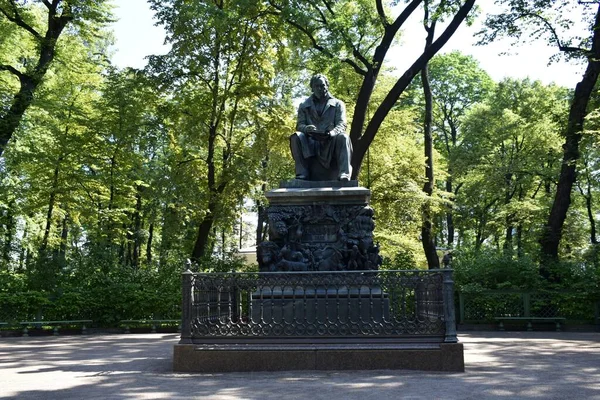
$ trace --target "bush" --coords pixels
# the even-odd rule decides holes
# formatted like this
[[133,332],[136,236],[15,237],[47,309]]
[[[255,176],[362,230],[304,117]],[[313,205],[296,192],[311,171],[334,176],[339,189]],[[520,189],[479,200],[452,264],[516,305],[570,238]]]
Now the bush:
[[488,289],[531,289],[538,288],[541,284],[541,280],[536,263],[528,257],[516,258],[502,254],[482,251],[483,252],[463,252],[455,251],[453,254],[453,261],[452,266],[455,272],[454,277],[457,289],[463,291],[474,291]]
[[[159,268],[135,268],[119,265],[108,265],[103,261],[88,260],[88,262],[78,266],[64,269],[57,279],[55,287],[45,290],[32,290],[34,277],[5,272],[0,274],[0,321],[21,322],[39,317],[45,320],[59,320],[92,319],[96,325],[109,327],[118,325],[121,320],[130,319],[179,319],[181,315],[181,282],[182,262],[171,263]],[[224,260],[208,258],[204,259],[201,264],[192,269],[206,272],[218,272],[243,271],[249,268],[239,258],[229,257]]]
[[384,257],[381,269],[390,270],[400,270],[415,269],[417,264],[413,253],[409,250],[402,248],[400,248],[392,258]]
[[548,279],[541,276],[539,264],[527,257],[515,258],[502,254],[490,252],[455,252],[452,266],[455,271],[454,277],[457,289],[463,292],[476,292],[484,290],[512,289],[527,290],[566,290],[583,292],[593,295],[600,296],[600,268],[594,264],[578,262],[562,262],[544,265],[544,271],[549,275]]

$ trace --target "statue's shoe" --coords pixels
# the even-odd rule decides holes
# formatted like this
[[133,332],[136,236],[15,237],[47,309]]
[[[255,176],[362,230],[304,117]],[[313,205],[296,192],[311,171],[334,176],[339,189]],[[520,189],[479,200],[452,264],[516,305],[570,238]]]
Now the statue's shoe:
[[339,181],[349,181],[350,179],[350,175],[348,174],[341,174],[339,178]]

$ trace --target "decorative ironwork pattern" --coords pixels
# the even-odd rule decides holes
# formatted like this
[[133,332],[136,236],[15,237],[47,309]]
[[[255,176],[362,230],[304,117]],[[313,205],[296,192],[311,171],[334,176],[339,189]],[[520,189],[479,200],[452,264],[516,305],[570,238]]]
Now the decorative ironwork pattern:
[[593,294],[583,292],[567,291],[484,291],[473,293],[459,293],[460,317],[460,322],[494,322],[495,318],[504,317],[528,317],[541,318],[564,317],[569,321],[593,322],[599,309],[600,304]]
[[447,337],[448,316],[454,325],[453,305],[450,300],[451,314],[444,305],[444,297],[452,299],[451,270],[405,270],[396,271],[291,272],[281,273],[184,273],[184,304],[182,341],[200,342],[204,339],[295,338],[351,338],[355,337],[374,338],[436,337],[450,341],[456,340]]

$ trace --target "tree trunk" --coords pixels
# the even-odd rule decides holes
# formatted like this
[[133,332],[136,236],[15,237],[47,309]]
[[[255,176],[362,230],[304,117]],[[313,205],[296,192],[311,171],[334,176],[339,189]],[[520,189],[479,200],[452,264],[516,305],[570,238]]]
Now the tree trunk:
[[524,252],[522,242],[523,231],[523,227],[522,223],[519,223],[517,227],[517,254],[518,258],[522,258],[524,256]]
[[154,223],[150,223],[149,227],[147,244],[146,245],[146,261],[148,266],[150,266],[152,262],[152,247],[153,239],[154,227]]
[[[170,206],[168,201],[164,206],[161,231],[161,237],[159,251],[159,264],[161,267],[165,267],[168,261],[168,254],[173,245],[175,234],[181,228],[178,222],[180,219],[176,207]],[[175,199],[172,199],[171,202],[178,205]]]
[[[448,237],[447,238],[447,244],[449,248],[452,248],[454,244],[454,237],[455,233],[453,217],[453,206],[449,204],[446,215],[447,233]],[[451,173],[449,169],[448,173],[448,177],[446,183],[446,191],[449,193],[453,193],[453,185]]]
[[596,227],[594,215],[592,209],[592,200],[591,193],[586,199],[586,205],[588,218],[590,225],[590,240],[592,244],[597,244],[599,243],[596,236]]
[[[260,201],[257,201],[257,216],[256,239],[256,245],[259,245],[264,239],[264,226],[266,222],[266,218],[265,217],[266,211],[264,207]],[[263,193],[264,191],[266,189],[263,189]]]
[[55,204],[56,194],[58,189],[59,171],[60,173],[59,165],[62,160],[62,156],[59,158],[53,174],[52,186],[51,188],[46,219],[46,223],[43,237],[42,242],[40,248],[40,254],[43,258],[47,247],[52,224],[52,219],[53,211]]
[[[265,227],[267,222],[266,213],[266,209],[260,200],[257,200],[257,216],[256,239],[256,245],[258,246],[262,241],[266,240],[265,235]],[[269,162],[269,153],[267,153],[261,164],[262,170],[262,176],[263,182],[267,181],[267,169]],[[267,185],[263,183],[261,189],[262,193],[266,193]]]
[[583,126],[587,112],[587,107],[600,73],[600,25],[600,5],[595,18],[591,54],[588,58],[588,64],[582,80],[576,86],[568,118],[567,128],[565,134],[565,142],[563,146],[563,157],[560,174],[553,203],[550,212],[548,220],[544,228],[540,239],[542,264],[540,272],[543,276],[548,276],[548,271],[544,267],[544,263],[558,261],[558,251],[562,234],[562,230],[571,202],[571,192],[576,179],[576,165],[579,158],[579,145],[582,134]]
[[68,212],[60,223],[59,227],[61,232],[60,239],[60,244],[58,248],[54,253],[54,260],[57,266],[62,269],[66,266],[66,255],[68,235],[68,221],[69,217]]
[[[434,184],[433,157],[432,121],[433,111],[433,104],[427,64],[426,63],[421,71],[421,76],[425,101],[424,130],[424,153],[426,161],[425,175],[426,179],[423,189],[429,199],[432,197]],[[422,218],[421,239],[429,269],[435,269],[439,268],[439,258],[437,254],[433,232],[433,219],[431,213],[431,207],[428,201],[423,206]],[[426,3],[425,10],[425,28],[427,32],[426,45],[426,51],[431,45],[435,29],[435,21],[432,22],[430,26],[427,26],[428,16],[428,8]]]
[[590,242],[595,245],[599,243],[596,236],[596,230],[595,217],[593,212],[592,201],[591,183],[588,175],[587,178],[587,193],[585,193],[579,184],[577,185],[580,191],[586,202],[586,207],[588,219],[590,226]]
[[505,239],[504,241],[503,248],[505,254],[511,255],[513,251],[513,226],[510,217],[506,217]]
[[134,222],[133,227],[134,231],[133,235],[132,266],[137,269],[139,266],[139,260],[141,253],[141,238],[140,234],[142,227],[141,212],[142,214],[142,203],[141,188],[142,187],[138,186],[136,194],[136,204],[134,213],[133,218]]
[[484,224],[483,226],[483,221],[477,221],[476,224],[475,231],[476,235],[475,240],[475,251],[477,252],[479,251],[484,240],[483,237],[483,230]]
[[212,229],[214,220],[213,213],[217,206],[213,204],[209,204],[208,210],[205,216],[199,225],[197,237],[194,246],[191,256],[191,259],[196,262],[200,261],[206,254],[206,249],[207,249]]
[[226,246],[226,239],[225,230],[223,229],[221,229],[221,256],[222,260],[225,260]]
[[28,251],[28,250],[27,246],[24,246],[28,238],[29,224],[26,219],[22,238],[21,240],[19,256],[19,272],[23,271],[26,264],[26,255]]
[[14,201],[10,201],[7,208],[5,218],[5,223],[4,242],[2,260],[3,258],[6,269],[9,269],[11,262],[12,242],[15,229],[15,223],[12,209],[15,205]]

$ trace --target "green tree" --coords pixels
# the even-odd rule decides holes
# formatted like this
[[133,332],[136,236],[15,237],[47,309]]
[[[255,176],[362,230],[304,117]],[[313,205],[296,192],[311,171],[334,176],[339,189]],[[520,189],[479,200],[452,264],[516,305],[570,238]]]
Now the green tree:
[[[60,51],[70,50],[69,63],[58,72],[52,68],[48,71],[45,85],[38,90],[39,102],[33,104],[22,121],[24,128],[17,132],[18,138],[5,153],[6,180],[18,182],[19,189],[11,192],[16,201],[13,215],[26,223],[21,241],[20,267],[23,267],[23,258],[27,258],[27,271],[35,275],[34,281],[45,286],[52,285],[59,271],[66,266],[69,231],[79,212],[77,204],[81,192],[78,185],[83,152],[89,146],[88,123],[94,116],[95,110],[92,104],[98,95],[101,81],[100,71],[103,66],[93,55],[102,50],[102,45],[92,42],[85,42],[78,36],[66,35],[59,46]],[[8,194],[8,204],[12,203]]]
[[232,226],[231,222],[240,199],[250,192],[258,178],[259,164],[264,155],[260,147],[263,142],[257,138],[264,133],[256,129],[264,124],[254,123],[270,111],[261,107],[270,104],[264,100],[274,96],[273,80],[278,57],[276,43],[281,31],[274,28],[260,3],[243,0],[231,1],[220,0],[191,2],[173,1],[150,1],[160,22],[165,26],[172,49],[168,55],[154,58],[151,69],[173,92],[173,101],[179,112],[172,116],[172,126],[181,144],[180,163],[191,169],[194,185],[199,188],[202,205],[196,218],[198,223],[191,256],[195,261],[210,254],[214,243],[215,227],[221,223],[221,227]]
[[[462,142],[460,134],[462,121],[467,111],[474,105],[484,101],[495,85],[489,76],[472,56],[467,56],[455,51],[450,53],[436,56],[429,63],[429,72],[433,101],[433,118],[432,122],[436,148],[447,159],[447,169],[445,179],[445,191],[455,197],[461,186],[454,184],[454,169],[453,165],[454,151],[462,146]],[[449,205],[446,212],[447,247],[453,247],[455,235],[453,217],[453,206]]]
[[[0,71],[5,71],[12,75],[19,83],[17,91],[14,95],[9,108],[0,112],[0,156],[4,151],[5,147],[19,125],[23,116],[33,100],[34,94],[41,83],[56,55],[56,48],[58,40],[67,26],[71,25],[78,34],[83,36],[95,34],[99,28],[110,20],[110,9],[106,1],[90,0],[75,0],[29,1],[1,0],[0,5],[0,21],[4,26],[3,31],[12,30],[14,34],[22,36],[22,31],[27,33],[31,42],[22,47],[27,50],[11,63],[0,60]],[[45,15],[45,23],[41,23],[40,16],[42,10]],[[7,28],[7,21],[13,25]],[[10,43],[10,40],[3,43]]]
[[[577,162],[580,156],[579,146],[591,96],[600,75],[600,5],[595,2],[581,2],[577,4],[564,0],[554,2],[511,0],[502,0],[497,2],[506,6],[502,14],[490,16],[486,21],[487,29],[481,41],[489,42],[500,36],[506,36],[518,40],[527,35],[533,39],[542,38],[553,45],[568,58],[579,58],[586,62],[586,69],[581,81],[576,85],[568,114],[568,120],[564,133],[563,160],[554,198],[547,221],[540,237],[541,255],[545,261],[558,261],[559,247],[563,228],[571,202],[571,193],[576,180]],[[579,17],[589,28],[587,37],[579,37],[571,34],[570,29],[574,24],[573,17]]]
[[491,235],[496,246],[501,247],[511,255],[516,242],[517,251],[520,256],[524,251],[524,240],[535,235],[547,199],[544,195],[547,182],[555,176],[554,163],[539,161],[556,159],[559,149],[559,133],[562,126],[559,114],[566,106],[567,90],[552,85],[544,86],[540,82],[520,81],[506,79],[500,83],[486,102],[475,107],[465,119],[462,128],[462,144],[454,152],[455,175],[463,187],[456,200],[462,229],[472,229],[475,233],[475,248],[479,247]]
[[156,194],[162,189],[160,180],[156,181],[156,174],[150,169],[157,168],[156,161],[164,144],[157,108],[162,103],[155,86],[143,73],[130,69],[122,71],[111,71],[106,78],[102,88],[102,96],[95,105],[98,112],[89,127],[95,134],[89,140],[94,149],[82,155],[84,175],[80,185],[85,189],[88,221],[86,228],[89,246],[94,256],[135,268],[140,266],[143,246],[148,234],[144,227],[155,211],[148,203],[158,206],[156,201],[162,198]]

